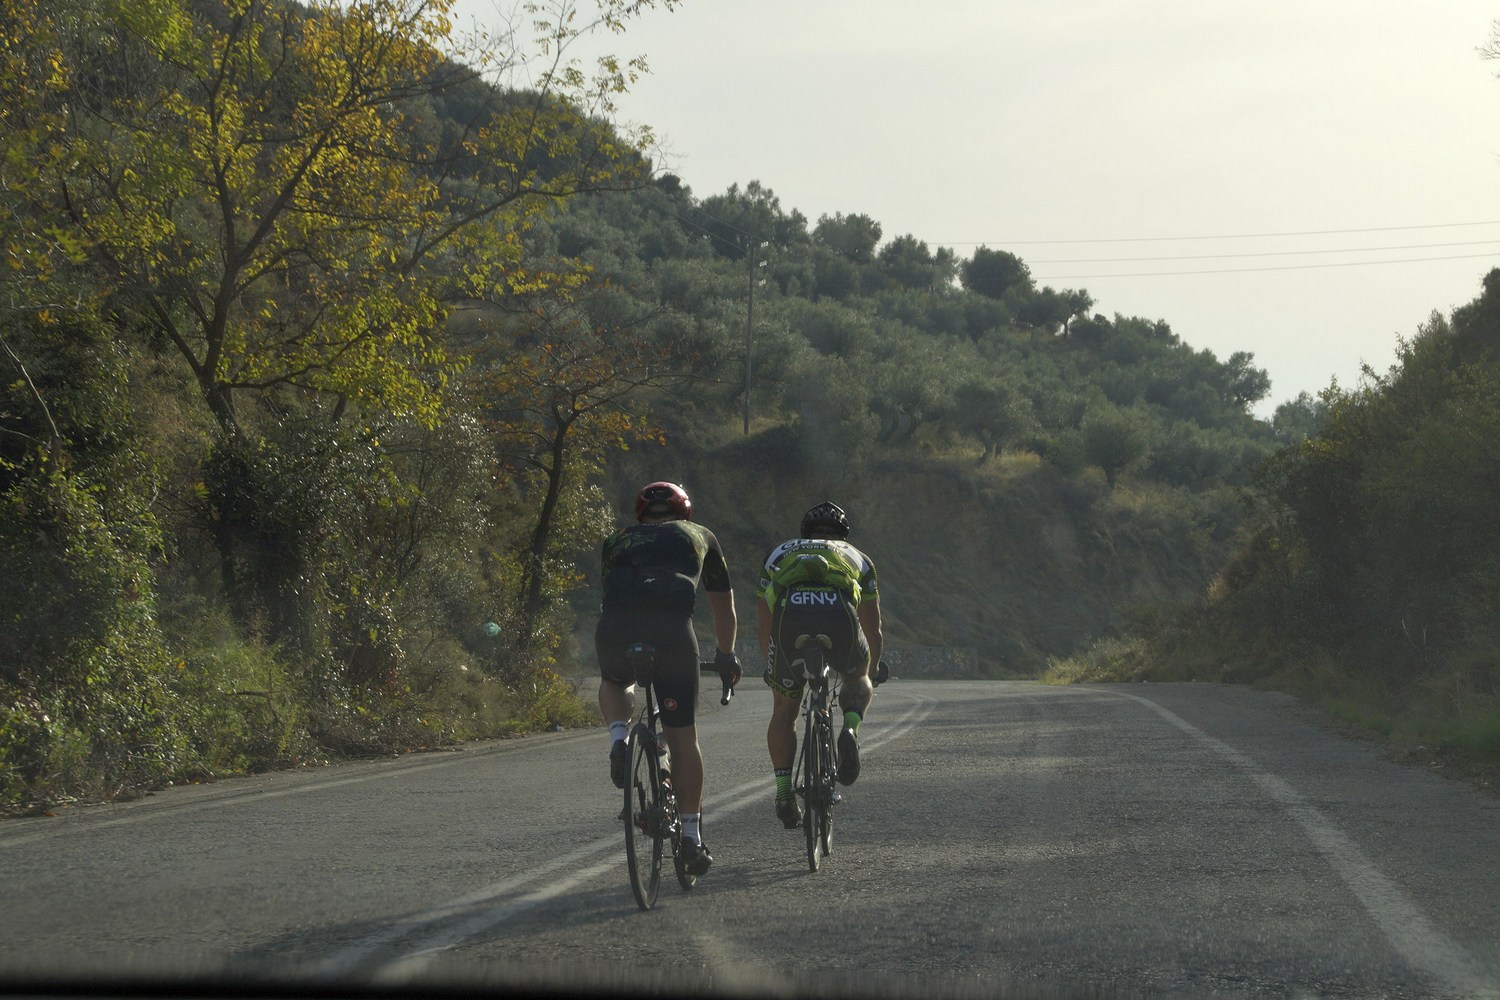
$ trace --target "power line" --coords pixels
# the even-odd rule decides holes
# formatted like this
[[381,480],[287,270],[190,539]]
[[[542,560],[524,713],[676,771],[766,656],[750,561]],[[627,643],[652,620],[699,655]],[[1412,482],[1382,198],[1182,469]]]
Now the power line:
[[1496,254],[1471,254],[1378,261],[1356,261],[1241,268],[1207,269],[1203,270],[1047,275],[1032,276],[1034,281],[1043,281],[1197,275],[1246,273],[1377,265],[1400,264],[1467,259],[1495,258]]
[[1074,258],[1030,261],[1029,264],[1070,264],[1171,261],[1225,259],[1345,253],[1360,253],[1500,244],[1500,240],[1484,240],[1455,242],[1371,247],[1355,247],[1328,249],[1261,251],[1241,253],[1138,257],[1092,258]]
[[1187,236],[1161,236],[1036,240],[948,241],[933,241],[940,246],[977,246],[1036,245],[1100,243],[1191,241],[1202,240],[1267,238],[1388,232],[1495,225],[1500,225],[1500,220],[1495,221],[1467,222],[1403,226],[1298,231]]
[[[1097,243],[1172,242],[1381,233],[1500,225],[1500,220],[1399,226],[1236,234],[1213,236],[1172,236],[1022,241],[1009,241],[1013,245],[1057,245]],[[1500,239],[1441,243],[1317,250],[1261,251],[1243,253],[1111,258],[1076,258],[1033,261],[1035,265],[1160,262],[1194,260],[1233,259],[1341,253],[1356,253],[1500,244]],[[1495,254],[1469,254],[1376,261],[1355,261],[1281,265],[1261,267],[1034,276],[1034,280],[1045,281],[1248,273],[1489,258]],[[729,247],[740,249],[739,245],[676,211],[672,215],[680,222]],[[704,212],[704,218],[752,240],[756,237],[732,223]],[[984,241],[962,241],[955,243],[939,243],[938,246],[970,246],[989,245]]]
[[[679,213],[673,212],[674,217],[683,224],[698,230],[711,239],[716,240],[726,246],[737,249],[742,246],[738,243],[728,239]],[[704,213],[705,218],[713,222],[717,222],[736,233],[744,236],[749,240],[755,240],[759,238],[732,224]]]

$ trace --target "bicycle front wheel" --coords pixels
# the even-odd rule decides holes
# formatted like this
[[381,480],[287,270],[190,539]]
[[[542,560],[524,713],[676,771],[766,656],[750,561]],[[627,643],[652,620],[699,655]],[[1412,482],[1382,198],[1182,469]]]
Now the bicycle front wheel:
[[637,724],[630,736],[630,757],[624,801],[626,853],[632,891],[639,907],[647,911],[655,905],[659,889],[663,854],[663,841],[660,828],[662,814],[661,789],[654,735],[642,724]]
[[833,817],[832,807],[836,799],[836,745],[831,717],[825,716],[821,722],[821,739],[819,744],[822,798],[822,808],[817,812],[820,848],[824,857],[831,856]]

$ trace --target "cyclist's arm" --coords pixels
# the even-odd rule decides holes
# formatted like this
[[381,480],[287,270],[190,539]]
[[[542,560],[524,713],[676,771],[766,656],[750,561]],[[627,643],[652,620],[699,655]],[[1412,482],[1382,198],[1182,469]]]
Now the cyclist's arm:
[[768,655],[771,636],[772,622],[772,616],[766,600],[764,596],[759,596],[757,600],[756,608],[757,628],[757,640],[762,657]]
[[718,651],[734,652],[737,635],[737,620],[732,590],[706,591],[706,596],[714,621],[714,632]]
[[857,616],[860,626],[864,633],[870,652],[869,665],[872,671],[880,662],[883,650],[883,634],[878,595],[873,595],[861,602],[857,609]]

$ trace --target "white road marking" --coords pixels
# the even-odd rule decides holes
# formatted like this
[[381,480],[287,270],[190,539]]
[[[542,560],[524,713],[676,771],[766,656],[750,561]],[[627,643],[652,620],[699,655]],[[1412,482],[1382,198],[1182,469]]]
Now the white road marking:
[[1286,781],[1263,769],[1255,760],[1226,743],[1211,736],[1149,699],[1122,692],[1108,692],[1143,704],[1177,728],[1199,740],[1244,772],[1264,793],[1292,817],[1379,926],[1400,956],[1413,968],[1431,975],[1443,988],[1463,997],[1500,997],[1500,990],[1482,965],[1455,942],[1446,936],[1392,880],[1383,874],[1353,840]]
[[[569,877],[478,912],[466,919],[437,928],[399,957],[379,964],[369,980],[381,983],[401,983],[418,974],[442,953],[473,937],[478,936],[519,914],[569,891],[576,886],[622,864],[618,857],[609,857]],[[619,849],[619,838],[610,838],[610,848]],[[669,863],[665,858],[663,864],[666,868]]]
[[[620,835],[598,839],[524,875],[498,882],[459,899],[400,921],[312,965],[306,972],[311,977],[343,980],[365,967],[372,982],[399,983],[415,977],[444,952],[475,938],[535,907],[560,896],[614,868],[625,869]],[[767,783],[757,779],[704,799],[704,812],[717,820],[766,801]],[[926,719],[938,702],[918,695],[911,707],[888,726],[881,727],[880,736],[861,744],[861,755],[901,737]],[[609,856],[564,878],[551,878],[556,871],[579,864],[600,853]],[[399,942],[400,954],[381,960],[374,956],[383,949]],[[526,887],[540,882],[544,884],[528,892]]]

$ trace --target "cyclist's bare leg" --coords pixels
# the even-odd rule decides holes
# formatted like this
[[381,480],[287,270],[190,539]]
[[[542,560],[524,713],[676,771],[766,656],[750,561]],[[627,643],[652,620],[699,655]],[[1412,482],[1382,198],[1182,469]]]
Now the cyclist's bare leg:
[[601,678],[598,691],[598,698],[601,714],[606,724],[618,722],[629,722],[634,712],[634,700],[635,684],[625,685]]
[[839,699],[841,710],[858,712],[862,719],[873,696],[873,685],[868,675],[868,668],[857,676],[845,675],[840,688]]
[[696,726],[674,727],[663,725],[661,730],[670,751],[672,785],[675,790],[680,814],[691,814],[700,812],[704,775],[704,767],[696,732]]
[[773,769],[789,770],[794,766],[796,747],[796,724],[801,708],[799,699],[773,693],[773,709],[767,732],[767,744]]

